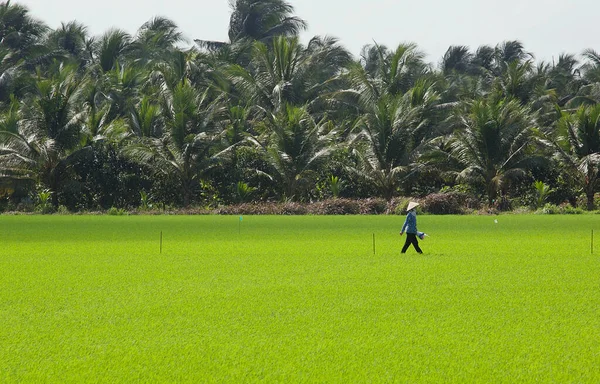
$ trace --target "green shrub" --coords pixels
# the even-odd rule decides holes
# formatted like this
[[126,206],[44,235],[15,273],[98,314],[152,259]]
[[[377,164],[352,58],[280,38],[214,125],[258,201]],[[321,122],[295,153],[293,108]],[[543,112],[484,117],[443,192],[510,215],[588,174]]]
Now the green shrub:
[[52,205],[51,200],[52,192],[48,189],[43,189],[38,192],[36,197],[36,201],[35,210],[43,214],[49,214],[54,212],[54,208]]
[[127,213],[125,209],[121,208],[111,207],[107,212],[108,215],[115,216],[121,216],[126,214]]
[[560,207],[557,206],[553,204],[547,203],[542,208],[537,211],[536,212],[536,213],[543,214],[560,214]]
[[338,198],[340,192],[344,185],[344,183],[339,177],[332,175],[327,179],[327,183],[334,198]]
[[561,212],[563,214],[583,214],[584,212],[584,210],[583,209],[578,207],[574,207],[569,204],[568,204],[564,206],[560,206]]
[[553,191],[553,189],[552,189],[542,181],[535,181],[534,186],[536,192],[535,195],[535,207],[536,209],[542,206],[547,200],[549,196]]
[[569,204],[565,204],[558,206],[553,204],[547,203],[544,207],[536,211],[537,214],[582,214],[585,212],[582,208],[574,207]]

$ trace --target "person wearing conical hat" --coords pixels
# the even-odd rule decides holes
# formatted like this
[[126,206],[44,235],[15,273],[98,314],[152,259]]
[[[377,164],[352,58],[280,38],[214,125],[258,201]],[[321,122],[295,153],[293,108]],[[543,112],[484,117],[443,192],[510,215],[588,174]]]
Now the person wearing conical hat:
[[418,236],[417,225],[416,212],[416,208],[420,204],[415,202],[409,202],[407,209],[408,212],[400,233],[401,236],[406,232],[407,235],[405,243],[400,253],[406,253],[408,247],[412,244],[417,252],[421,255],[423,253],[419,246],[417,236]]

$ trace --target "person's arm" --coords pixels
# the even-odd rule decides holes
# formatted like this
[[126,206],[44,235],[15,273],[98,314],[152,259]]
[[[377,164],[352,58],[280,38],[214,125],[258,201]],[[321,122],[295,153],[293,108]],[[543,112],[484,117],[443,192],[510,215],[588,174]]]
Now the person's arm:
[[407,215],[407,216],[400,232],[401,237],[402,236],[405,230],[408,225],[409,215]]

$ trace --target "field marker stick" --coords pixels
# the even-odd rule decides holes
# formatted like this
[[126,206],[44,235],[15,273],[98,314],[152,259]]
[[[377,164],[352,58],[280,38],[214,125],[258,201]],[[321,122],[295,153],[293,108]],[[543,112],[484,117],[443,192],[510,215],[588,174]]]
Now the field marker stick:
[[375,235],[373,232],[373,253],[375,256]]
[[160,235],[160,253],[162,253],[162,241],[163,233],[161,230]]

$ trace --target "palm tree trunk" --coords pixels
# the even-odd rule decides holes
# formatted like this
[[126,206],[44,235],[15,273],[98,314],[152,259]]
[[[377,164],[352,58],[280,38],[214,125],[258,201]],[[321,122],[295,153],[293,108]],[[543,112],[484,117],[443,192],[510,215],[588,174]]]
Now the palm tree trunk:
[[587,210],[589,211],[593,211],[595,207],[594,200],[594,192],[590,193],[588,191],[587,196]]
[[594,183],[589,181],[589,178],[586,182],[586,194],[587,200],[586,209],[589,211],[593,211],[595,207],[594,206],[594,197],[595,193],[594,188]]
[[595,173],[597,168],[588,165],[588,174],[585,181],[586,183],[585,187],[587,200],[587,207],[586,207],[588,211],[593,211],[595,208],[594,200],[596,180],[597,180]]
[[497,193],[495,186],[492,180],[491,180],[487,182],[488,206],[492,207],[496,201]]
[[183,193],[183,204],[186,209],[190,204],[190,200],[191,200],[190,196],[191,194],[188,188],[184,188]]

